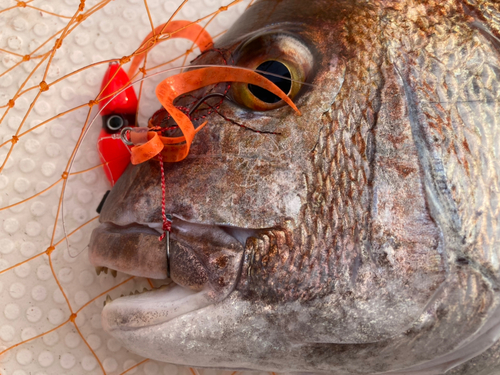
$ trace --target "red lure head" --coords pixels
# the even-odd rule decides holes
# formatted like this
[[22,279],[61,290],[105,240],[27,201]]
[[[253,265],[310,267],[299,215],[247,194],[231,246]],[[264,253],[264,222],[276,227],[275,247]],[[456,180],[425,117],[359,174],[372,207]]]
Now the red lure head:
[[99,103],[99,108],[102,109],[107,102],[109,104],[102,110],[101,115],[102,116],[113,114],[135,114],[138,106],[138,101],[133,87],[131,86],[112,99],[115,93],[130,83],[130,80],[128,76],[118,63],[110,63],[108,69],[103,78],[101,88],[102,92],[100,96],[104,98],[109,97]]
[[114,134],[120,132],[123,127],[132,127],[136,126],[136,120],[135,116],[137,111],[138,101],[133,87],[131,86],[113,98],[116,93],[130,83],[129,77],[118,63],[111,63],[103,78],[101,88],[102,92],[100,97],[106,98],[99,103],[99,108],[102,109],[102,129],[97,142],[101,161],[104,165],[104,170],[108,179],[113,186],[124,171],[130,162],[130,149],[121,140],[119,136],[117,138]]

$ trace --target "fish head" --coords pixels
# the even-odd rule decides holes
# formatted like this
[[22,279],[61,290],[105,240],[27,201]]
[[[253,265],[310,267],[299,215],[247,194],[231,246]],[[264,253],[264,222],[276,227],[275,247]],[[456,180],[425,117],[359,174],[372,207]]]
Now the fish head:
[[[175,105],[186,108],[195,126],[209,122],[196,136],[187,159],[177,163],[161,163],[155,159],[127,169],[107,198],[100,215],[101,226],[91,235],[90,262],[134,275],[173,281],[169,286],[112,301],[102,309],[103,327],[133,352],[158,360],[191,366],[281,371],[371,373],[413,368],[425,363],[434,369],[443,364],[435,359],[454,354],[447,364],[469,356],[460,349],[495,317],[498,299],[492,288],[496,281],[495,253],[482,251],[482,235],[493,237],[473,224],[479,209],[489,205],[476,191],[491,182],[479,181],[471,165],[487,162],[492,180],[497,181],[499,167],[486,161],[491,149],[478,150],[482,140],[457,141],[446,129],[446,111],[440,101],[431,101],[442,92],[441,82],[423,83],[419,78],[430,68],[409,51],[395,25],[404,24],[409,13],[417,21],[425,18],[391,4],[348,1],[266,1],[256,2],[214,46],[200,55],[192,64],[221,64],[285,72],[292,80],[276,80],[301,111],[301,116],[283,102],[245,83],[221,82],[180,98]],[[151,118],[155,124],[170,125],[168,114],[160,111]],[[166,212],[172,217],[171,231],[160,240]],[[470,23],[466,15],[456,23],[465,29]],[[415,44],[419,32],[407,30]],[[464,33],[462,43],[473,43]],[[450,154],[450,143],[457,145]]]

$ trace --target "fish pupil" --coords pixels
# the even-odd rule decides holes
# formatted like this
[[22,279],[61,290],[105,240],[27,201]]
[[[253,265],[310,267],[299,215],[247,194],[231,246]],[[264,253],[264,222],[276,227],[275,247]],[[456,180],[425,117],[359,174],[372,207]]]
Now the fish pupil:
[[[289,70],[283,63],[276,61],[270,60],[272,61],[267,61],[261,64],[257,67],[257,70],[279,75],[280,77],[259,73],[276,84],[284,93],[289,94],[291,87],[291,81],[285,78],[291,78],[291,74]],[[282,100],[280,98],[267,90],[255,85],[249,84],[248,87],[250,91],[256,97],[262,101],[266,103],[273,104]]]

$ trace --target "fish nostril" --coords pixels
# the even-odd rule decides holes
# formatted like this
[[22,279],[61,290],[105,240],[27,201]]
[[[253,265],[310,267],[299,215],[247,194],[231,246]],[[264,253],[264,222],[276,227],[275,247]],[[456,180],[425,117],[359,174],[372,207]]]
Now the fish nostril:
[[104,204],[110,192],[110,190],[108,190],[104,195],[96,210],[98,214],[100,214]]

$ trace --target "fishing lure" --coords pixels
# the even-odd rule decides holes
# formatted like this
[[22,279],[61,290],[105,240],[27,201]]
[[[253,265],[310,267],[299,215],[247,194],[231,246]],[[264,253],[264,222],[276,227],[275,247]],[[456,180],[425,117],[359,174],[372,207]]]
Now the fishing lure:
[[98,104],[101,110],[102,122],[102,128],[97,143],[101,161],[103,163],[106,176],[113,186],[129,164],[131,152],[129,146],[124,144],[120,139],[119,133],[123,127],[136,127],[136,115],[138,104],[138,100],[132,85],[120,93],[113,98],[114,94],[128,85],[130,81],[128,76],[118,63],[111,63],[103,79],[101,89],[101,97],[106,98]]
[[118,133],[124,128],[130,129],[136,127],[136,116],[138,104],[138,100],[132,85],[113,98],[114,94],[130,84],[130,78],[135,74],[147,51],[158,43],[167,39],[158,39],[163,36],[170,38],[184,38],[193,41],[203,52],[213,45],[212,38],[200,25],[187,21],[180,20],[166,23],[155,28],[144,40],[134,56],[127,75],[119,63],[111,63],[102,81],[100,97],[105,98],[99,104],[103,122],[103,126],[97,142],[101,161],[103,163],[106,176],[113,186],[125,170],[130,162],[131,145],[121,141]]

